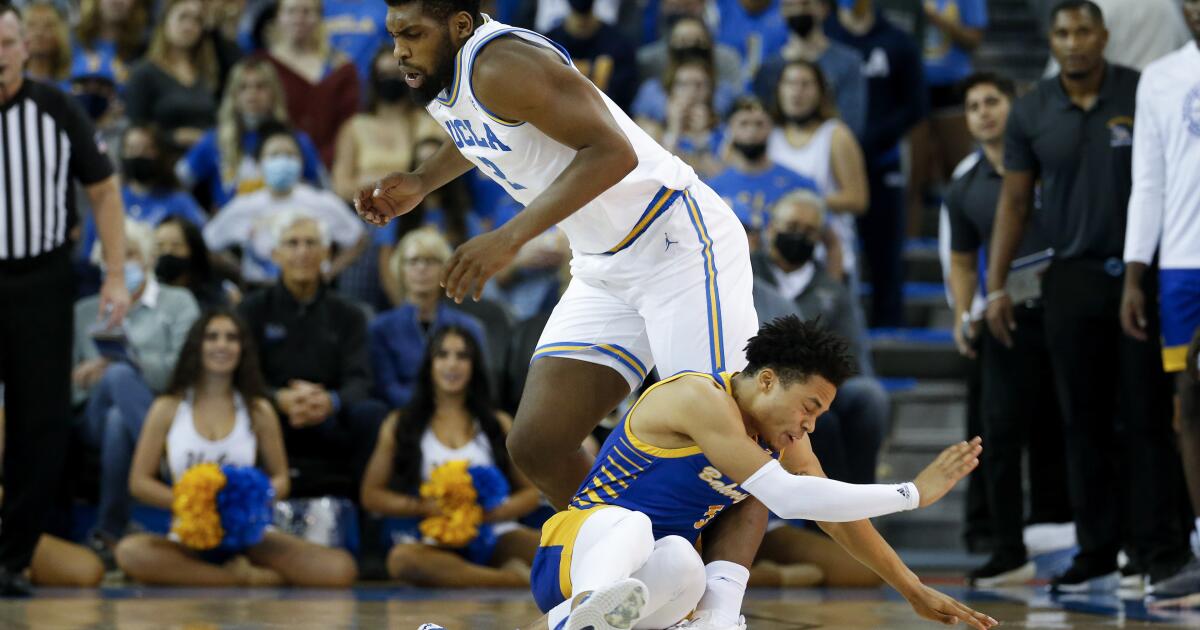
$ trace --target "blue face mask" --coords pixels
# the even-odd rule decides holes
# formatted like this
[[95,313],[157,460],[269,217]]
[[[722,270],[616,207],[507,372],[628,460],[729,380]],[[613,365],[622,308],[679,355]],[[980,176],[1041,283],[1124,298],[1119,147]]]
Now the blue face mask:
[[274,156],[262,160],[262,171],[266,185],[276,191],[286,191],[291,189],[299,179],[301,172],[301,164],[299,159],[289,156]]
[[132,261],[126,261],[123,270],[126,287],[130,294],[134,293],[142,286],[145,281],[145,272],[143,268],[139,263]]

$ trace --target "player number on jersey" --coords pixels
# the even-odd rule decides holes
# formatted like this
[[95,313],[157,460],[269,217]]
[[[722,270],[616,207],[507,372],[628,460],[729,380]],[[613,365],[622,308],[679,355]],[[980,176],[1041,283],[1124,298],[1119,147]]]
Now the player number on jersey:
[[713,505],[708,508],[704,517],[702,518],[694,524],[694,528],[698,530],[702,529],[726,507],[723,505]]
[[478,160],[491,169],[496,177],[511,186],[513,190],[524,190],[526,187],[509,180],[496,164],[486,158],[479,157]]

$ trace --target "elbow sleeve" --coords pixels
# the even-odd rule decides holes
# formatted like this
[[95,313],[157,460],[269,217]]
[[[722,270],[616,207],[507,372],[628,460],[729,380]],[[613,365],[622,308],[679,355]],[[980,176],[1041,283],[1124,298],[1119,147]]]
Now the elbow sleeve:
[[918,508],[920,499],[914,483],[894,484],[850,484],[819,477],[793,475],[785,471],[778,461],[771,460],[740,486],[759,500],[772,512],[785,519],[803,519],[828,522],[850,522]]

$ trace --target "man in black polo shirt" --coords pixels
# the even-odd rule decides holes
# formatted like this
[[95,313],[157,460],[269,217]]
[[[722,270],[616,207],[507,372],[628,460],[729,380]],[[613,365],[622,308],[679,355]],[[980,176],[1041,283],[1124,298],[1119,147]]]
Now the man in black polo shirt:
[[[967,127],[981,148],[961,163],[944,197],[950,228],[950,282],[958,325],[954,337],[961,353],[973,359],[982,353],[982,394],[980,404],[984,436],[989,448],[982,461],[989,510],[995,542],[990,560],[967,577],[975,586],[990,587],[1026,583],[1035,576],[1035,566],[1028,559],[1023,537],[1025,520],[1022,463],[1022,450],[1029,447],[1031,504],[1029,523],[1071,522],[1064,463],[1062,425],[1043,329],[1040,299],[1030,294],[1015,308],[1019,326],[1012,334],[1014,347],[1008,348],[989,335],[978,335],[979,322],[972,319],[971,306],[978,287],[979,250],[990,240],[1004,169],[1004,132],[1015,90],[1011,80],[984,72],[969,77],[963,84]],[[1047,249],[1047,241],[1036,217],[1022,239],[1017,256],[1035,255]]]
[[75,180],[84,185],[95,216],[107,271],[100,295],[100,311],[106,328],[119,327],[130,302],[123,271],[126,258],[121,197],[110,161],[98,149],[90,119],[74,99],[53,87],[22,77],[28,54],[21,18],[12,7],[0,3],[0,381],[5,383],[4,495],[0,515],[0,597],[29,595],[29,585],[21,575],[30,563],[35,545],[42,534],[61,471],[70,428],[70,388],[75,284],[70,262],[69,230],[75,223]]
[[1042,281],[1046,337],[1064,417],[1070,491],[1080,549],[1070,568],[1051,582],[1058,591],[1111,589],[1118,585],[1116,555],[1124,545],[1135,573],[1148,572],[1152,582],[1173,574],[1186,558],[1186,539],[1174,518],[1179,461],[1171,446],[1169,383],[1163,373],[1156,345],[1122,336],[1118,316],[1124,270],[1122,261],[1126,208],[1131,189],[1131,151],[1138,72],[1103,61],[1107,34],[1100,9],[1088,0],[1067,0],[1054,9],[1050,46],[1063,71],[1015,103],[1006,132],[1004,181],[998,207],[987,281],[989,330],[1006,346],[1013,346],[1014,308],[1005,286],[1029,213],[1035,180],[1041,179],[1041,212],[1046,235],[1056,254]]

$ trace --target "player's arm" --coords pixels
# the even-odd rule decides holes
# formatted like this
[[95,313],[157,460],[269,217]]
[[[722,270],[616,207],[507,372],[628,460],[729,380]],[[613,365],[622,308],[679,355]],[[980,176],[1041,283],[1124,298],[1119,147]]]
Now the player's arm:
[[674,404],[664,420],[668,428],[695,441],[713,465],[765,505],[769,510],[782,518],[837,522],[855,521],[926,506],[936,502],[959,480],[977,465],[980,448],[978,441],[950,446],[912,483],[894,485],[874,484],[850,484],[815,476],[795,475],[786,471],[747,435],[736,403],[722,392],[695,379],[681,379],[689,386],[676,389]]
[[500,38],[483,49],[473,67],[472,78],[475,95],[487,109],[502,118],[532,125],[554,140],[577,151],[574,158],[550,186],[513,219],[500,228],[470,241],[458,249],[447,265],[443,283],[449,296],[457,300],[472,294],[478,299],[486,280],[506,265],[522,245],[572,214],[622,179],[637,166],[636,153],[591,82],[547,49],[511,38]]

